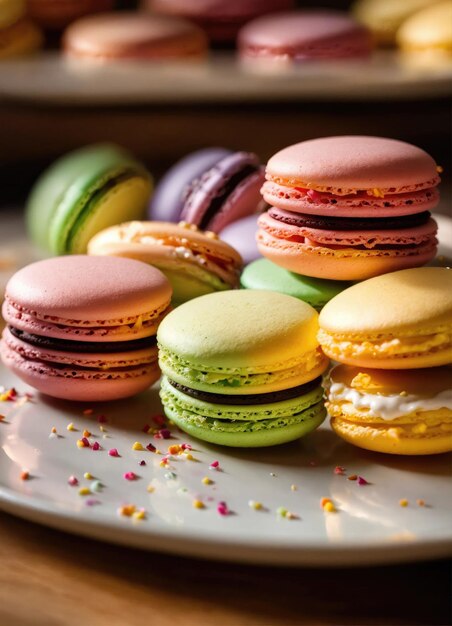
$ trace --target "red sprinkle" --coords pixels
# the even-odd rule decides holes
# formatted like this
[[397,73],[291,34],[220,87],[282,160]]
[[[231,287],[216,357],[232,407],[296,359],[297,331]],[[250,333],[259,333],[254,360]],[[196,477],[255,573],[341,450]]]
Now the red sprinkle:
[[181,449],[184,450],[192,450],[192,448],[191,444],[186,443],[182,443],[181,445]]
[[169,429],[160,429],[159,432],[160,436],[164,439],[168,439],[171,438],[171,433]]
[[71,475],[68,480],[68,484],[71,486],[77,486],[79,483],[78,479],[75,476]]
[[152,443],[148,443],[150,444],[146,445],[146,449],[151,452],[155,452],[156,448]]
[[341,466],[336,466],[334,470],[334,474],[339,475],[343,475],[345,471],[345,468]]
[[118,450],[115,448],[108,450],[109,457],[110,456],[114,457],[118,457],[120,456]]
[[362,486],[367,485],[369,484],[367,480],[364,478],[360,476],[358,476],[357,480],[357,484]]
[[134,472],[130,471],[125,473],[124,473],[123,477],[127,480],[131,481],[136,479],[137,477],[137,476]]
[[146,465],[146,461],[145,460],[141,460],[139,463],[140,466],[144,466]]
[[28,480],[30,477],[29,471],[25,470],[21,472],[20,476],[21,480]]
[[149,424],[145,424],[143,428],[141,429],[142,431],[143,432],[147,434],[149,432],[150,428],[151,428]]
[[210,463],[210,467],[215,469],[219,468],[220,464],[218,460],[216,460]]
[[217,511],[220,515],[225,516],[229,514],[229,510],[227,505],[226,502],[222,501],[223,502],[219,502],[217,506]]
[[101,447],[99,443],[98,442],[94,442],[92,448],[92,450],[97,451],[101,449]]
[[91,415],[93,413],[93,409],[86,409],[83,411],[83,415]]
[[166,419],[164,415],[159,414],[157,415],[156,415],[151,418],[154,423],[160,426],[162,426],[166,423]]

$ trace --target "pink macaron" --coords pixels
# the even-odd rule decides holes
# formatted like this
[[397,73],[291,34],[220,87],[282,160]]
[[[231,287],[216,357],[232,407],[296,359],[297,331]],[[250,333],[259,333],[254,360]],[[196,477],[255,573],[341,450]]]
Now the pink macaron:
[[296,0],[142,0],[143,9],[187,18],[195,22],[205,30],[212,41],[219,42],[233,41],[242,25],[255,18],[262,15],[293,8]]
[[289,64],[315,60],[369,57],[373,47],[371,32],[348,15],[337,11],[321,10],[299,10],[279,13],[260,17],[245,25],[238,34],[238,45],[240,57],[246,62]]
[[163,15],[154,15],[135,12],[119,12],[117,13],[105,13],[79,19],[67,28],[63,37],[63,46],[67,55],[71,57],[102,60],[125,59],[149,60],[154,59],[197,59],[205,57],[207,53],[207,38],[202,29],[187,20]]
[[73,255],[48,259],[34,263],[18,271],[7,284],[2,313],[7,324],[0,345],[1,358],[21,379],[43,393],[60,398],[85,401],[109,400],[131,396],[145,389],[158,379],[160,373],[157,363],[156,333],[159,323],[169,310],[172,291],[168,281],[159,270],[135,260],[112,257],[94,257]]
[[429,212],[437,203],[439,196],[436,186],[439,182],[438,169],[433,159],[421,149],[403,142],[378,137],[344,136],[305,141],[280,151],[269,160],[266,171],[266,181],[262,189],[263,197],[271,206],[268,212],[259,218],[258,246],[262,254],[286,269],[309,276],[341,280],[360,280],[383,273],[425,264],[435,256],[437,246],[436,233],[437,227]]

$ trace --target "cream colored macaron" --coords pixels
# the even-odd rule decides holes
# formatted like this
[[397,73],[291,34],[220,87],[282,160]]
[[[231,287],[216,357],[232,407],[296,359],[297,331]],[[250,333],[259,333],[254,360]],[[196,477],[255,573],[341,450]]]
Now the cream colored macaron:
[[325,353],[331,358],[342,363],[368,368],[403,369],[430,367],[452,363],[452,269],[436,267],[425,267],[405,270],[379,276],[354,285],[334,297],[322,310],[319,320],[319,340]]
[[415,14],[404,22],[397,33],[397,42],[402,50],[410,52],[419,52],[433,54],[448,55],[452,55],[452,0],[445,0],[426,8]]

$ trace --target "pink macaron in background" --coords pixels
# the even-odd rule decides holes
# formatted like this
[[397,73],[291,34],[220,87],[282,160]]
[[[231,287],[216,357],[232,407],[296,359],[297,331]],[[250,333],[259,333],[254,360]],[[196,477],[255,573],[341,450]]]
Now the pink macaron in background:
[[339,136],[306,141],[286,148],[274,155],[268,163],[262,193],[271,208],[259,218],[258,247],[262,254],[277,264],[294,272],[314,277],[341,280],[362,280],[379,274],[423,265],[435,257],[437,246],[436,233],[437,227],[429,212],[437,204],[439,197],[436,187],[440,180],[435,162],[426,152],[416,146],[392,139],[361,136]]
[[79,19],[68,27],[63,36],[63,45],[65,53],[70,57],[86,59],[110,60],[127,59],[145,60],[160,59],[199,59],[207,56],[208,46],[207,38],[201,28],[184,19],[162,15],[154,15],[135,12],[120,12],[116,13],[104,13]]
[[212,42],[233,42],[241,26],[252,19],[265,14],[291,9],[295,4],[294,0],[142,0],[141,6],[146,10],[187,18],[195,22],[205,30]]
[[0,343],[0,354],[3,361],[19,378],[43,393],[58,398],[85,401],[101,401],[127,397],[142,391],[159,378],[160,373],[157,362],[156,332],[160,322],[169,310],[172,291],[169,283],[160,271],[142,262],[123,258],[74,255],[47,259],[31,264],[15,273],[7,284],[2,313],[7,325]]
[[373,47],[372,37],[369,30],[357,22],[348,14],[330,10],[301,10],[277,13],[260,17],[246,24],[239,32],[237,42],[240,58],[246,63],[255,63],[262,67],[268,64],[270,68],[274,64],[290,66],[304,61],[366,58],[371,54]]
[[27,12],[31,19],[42,27],[48,30],[61,30],[73,21],[84,16],[113,10],[115,4],[115,0],[27,0]]

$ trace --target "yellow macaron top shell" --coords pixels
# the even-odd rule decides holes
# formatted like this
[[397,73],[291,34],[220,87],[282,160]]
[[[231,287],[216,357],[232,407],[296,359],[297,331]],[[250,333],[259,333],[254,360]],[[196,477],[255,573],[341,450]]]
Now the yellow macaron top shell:
[[397,42],[402,49],[409,51],[432,51],[452,53],[452,0],[445,0],[425,8],[412,16],[403,23],[397,33]]
[[328,303],[321,312],[319,320],[320,325],[319,340],[326,354],[340,362],[365,367],[392,369],[429,367],[449,364],[452,360],[452,270],[437,267],[410,269],[379,276],[357,284],[342,292]]
[[16,22],[24,16],[26,12],[26,4],[25,0],[0,0],[0,29],[6,28],[10,26]]

